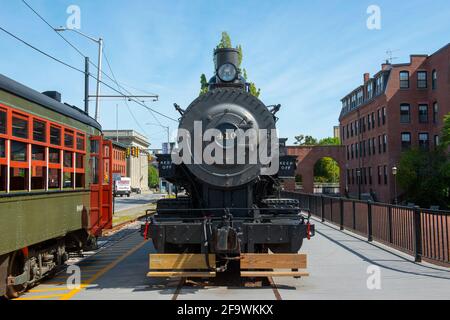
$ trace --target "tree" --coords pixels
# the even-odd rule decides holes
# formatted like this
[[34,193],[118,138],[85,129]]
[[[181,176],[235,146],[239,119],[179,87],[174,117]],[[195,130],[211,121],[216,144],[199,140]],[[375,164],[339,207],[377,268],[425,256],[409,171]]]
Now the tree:
[[153,165],[149,164],[148,169],[148,184],[150,188],[156,188],[159,184],[159,175],[158,171]]
[[318,143],[317,139],[311,136],[306,136],[301,134],[301,135],[296,136],[294,137],[296,141],[297,142],[294,142],[295,145],[308,146],[313,146],[318,144]]
[[412,202],[422,207],[428,207],[432,205],[438,205],[444,208],[450,205],[448,195],[450,183],[450,163],[448,156],[442,148],[435,149],[437,150],[430,151],[419,149],[412,149],[404,152],[398,166],[398,173],[397,177],[399,184],[405,192],[405,200]]
[[202,95],[208,92],[208,82],[206,78],[205,74],[202,74],[200,78],[201,87],[200,91],[200,95]]
[[339,182],[340,172],[339,166],[335,160],[329,157],[325,157],[316,162],[314,169],[314,176],[316,182],[328,183],[332,183]]
[[335,137],[328,137],[320,140],[318,144],[322,146],[333,145],[340,145],[341,143],[339,138]]
[[449,147],[450,145],[450,113],[448,113],[444,118],[444,126],[442,132],[442,145],[444,149]]

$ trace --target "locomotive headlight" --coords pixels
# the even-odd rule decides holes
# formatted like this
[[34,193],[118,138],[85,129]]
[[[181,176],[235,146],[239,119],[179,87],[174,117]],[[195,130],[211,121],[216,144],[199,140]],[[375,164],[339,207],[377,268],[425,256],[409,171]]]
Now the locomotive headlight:
[[237,75],[237,71],[236,68],[233,64],[229,63],[224,63],[226,64],[221,65],[218,70],[218,75],[221,80],[225,82],[229,82],[234,81]]

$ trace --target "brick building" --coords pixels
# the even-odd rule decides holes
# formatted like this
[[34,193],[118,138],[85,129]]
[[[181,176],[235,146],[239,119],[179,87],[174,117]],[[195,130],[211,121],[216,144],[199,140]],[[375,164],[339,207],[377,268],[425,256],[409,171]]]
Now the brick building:
[[[381,70],[371,78],[369,74],[364,74],[364,83],[342,99],[342,108],[340,119],[341,140],[345,148],[346,157],[345,172],[345,187],[348,191],[349,195],[357,197],[359,193],[372,193],[378,201],[387,202],[392,202],[395,197],[395,184],[392,168],[398,165],[402,151],[412,147],[418,147],[426,149],[434,148],[439,142],[439,138],[443,125],[443,116],[450,112],[450,44],[431,55],[410,55],[410,63],[396,64],[386,63],[382,65]],[[397,190],[399,196],[402,190]]]
[[112,159],[112,173],[114,174],[118,174],[122,177],[127,177],[127,162],[126,153],[127,147],[124,145],[118,142],[114,141],[112,141],[113,150]]

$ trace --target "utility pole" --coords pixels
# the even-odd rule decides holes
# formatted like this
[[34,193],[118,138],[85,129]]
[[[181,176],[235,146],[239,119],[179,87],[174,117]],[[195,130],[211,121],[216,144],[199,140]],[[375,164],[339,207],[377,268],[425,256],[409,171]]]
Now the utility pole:
[[119,119],[118,114],[118,104],[116,104],[116,142],[119,142],[119,122],[118,117]]
[[89,115],[89,74],[89,57],[85,57],[85,94],[84,101],[85,105],[84,108],[85,113]]
[[103,39],[99,37],[98,42],[99,47],[98,58],[98,64],[97,81],[96,98],[96,102],[95,119],[98,123],[99,119],[100,99],[100,85],[102,73],[102,65],[103,45]]

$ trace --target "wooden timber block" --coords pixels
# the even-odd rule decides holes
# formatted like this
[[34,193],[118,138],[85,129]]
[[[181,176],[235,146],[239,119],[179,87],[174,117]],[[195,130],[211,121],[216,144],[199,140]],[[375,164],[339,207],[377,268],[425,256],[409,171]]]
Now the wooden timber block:
[[149,264],[150,270],[208,270],[211,268],[215,268],[216,264],[216,259],[215,254],[209,254],[209,267],[206,262],[206,258],[204,254],[150,254],[149,260]]
[[307,265],[307,254],[259,254],[243,253],[240,257],[240,268],[245,270],[246,269],[306,269]]
[[241,277],[296,277],[309,276],[309,272],[295,271],[240,271]]

